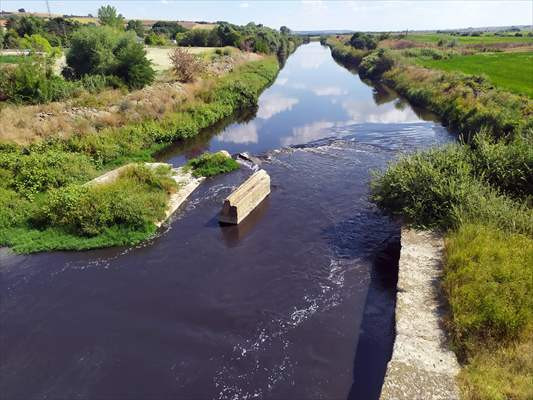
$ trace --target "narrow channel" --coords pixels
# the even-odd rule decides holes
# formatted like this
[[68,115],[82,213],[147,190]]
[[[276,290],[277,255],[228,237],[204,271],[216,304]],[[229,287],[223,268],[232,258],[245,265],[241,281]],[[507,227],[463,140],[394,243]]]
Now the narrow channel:
[[161,154],[160,158],[177,165],[203,152],[225,149],[231,153],[246,152],[258,156],[271,177],[272,195],[238,227],[220,227],[216,217],[224,198],[253,171],[246,166],[231,174],[207,180],[154,239],[135,248],[115,248],[81,252],[59,252],[20,257],[0,248],[0,348],[2,357],[0,391],[7,399],[370,399],[378,397],[388,357],[392,349],[396,273],[399,249],[399,227],[368,202],[370,171],[381,168],[400,153],[451,142],[452,137],[432,115],[414,108],[385,87],[374,87],[333,61],[329,49],[315,42],[300,47],[287,61],[273,85],[260,96],[258,108],[235,121],[208,131]]

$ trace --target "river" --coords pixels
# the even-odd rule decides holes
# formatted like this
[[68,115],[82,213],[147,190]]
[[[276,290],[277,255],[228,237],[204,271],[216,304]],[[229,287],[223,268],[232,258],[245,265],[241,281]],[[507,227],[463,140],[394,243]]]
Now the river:
[[287,61],[273,85],[260,96],[258,108],[232,123],[227,122],[163,153],[159,157],[177,166],[204,151],[225,149],[233,153],[246,151],[259,156],[272,181],[272,195],[238,227],[220,227],[216,218],[224,198],[254,170],[245,166],[233,173],[207,180],[152,240],[133,248],[113,248],[82,252],[59,252],[22,256],[0,248],[0,394],[6,399],[377,399],[393,341],[394,302],[399,246],[399,227],[368,202],[370,170],[382,168],[400,153],[449,142],[453,137],[430,115],[416,109],[385,88],[370,86],[332,60],[329,50],[315,42],[300,47]]

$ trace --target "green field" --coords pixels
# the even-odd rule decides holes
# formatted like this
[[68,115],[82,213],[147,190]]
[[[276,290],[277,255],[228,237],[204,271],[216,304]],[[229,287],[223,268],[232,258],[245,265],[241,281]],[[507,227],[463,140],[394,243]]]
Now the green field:
[[23,56],[15,55],[0,55],[0,64],[3,63],[18,63],[22,61]]
[[500,52],[498,53],[483,53],[466,56],[456,56],[449,59],[436,60],[428,59],[418,59],[417,62],[425,67],[431,68],[435,68],[447,71],[460,71],[469,74],[485,74],[495,86],[514,93],[526,95],[533,99],[533,52],[507,53]]
[[504,43],[520,43],[533,44],[533,37],[523,36],[524,37],[506,36],[497,36],[488,34],[480,36],[456,36],[444,34],[408,34],[405,39],[419,42],[432,43],[436,43],[441,39],[448,41],[455,39],[461,44],[481,44]]

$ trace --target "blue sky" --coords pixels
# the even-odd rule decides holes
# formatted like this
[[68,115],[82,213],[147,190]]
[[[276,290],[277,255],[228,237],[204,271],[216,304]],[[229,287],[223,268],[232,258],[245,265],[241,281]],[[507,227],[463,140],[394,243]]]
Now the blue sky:
[[[103,1],[49,0],[52,13],[85,15],[91,13],[95,15],[100,5],[112,4],[127,18],[198,20],[214,21],[221,20],[242,24],[252,21],[277,28],[282,25],[286,25],[295,30],[322,29],[378,30],[435,29],[507,25],[522,25],[533,24],[533,0],[511,1],[338,1],[331,0],[315,1],[294,0],[290,1],[262,1],[256,0],[210,1],[142,0]],[[4,10],[14,10],[22,7],[29,11],[42,12],[46,11],[46,0],[0,0],[0,8]]]

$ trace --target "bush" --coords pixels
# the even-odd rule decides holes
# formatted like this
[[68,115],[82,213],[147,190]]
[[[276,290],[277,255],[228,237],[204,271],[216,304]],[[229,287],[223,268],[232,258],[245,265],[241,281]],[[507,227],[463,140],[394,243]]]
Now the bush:
[[130,89],[139,89],[152,83],[155,77],[155,73],[151,66],[151,62],[146,57],[146,52],[141,45],[126,38],[123,38],[115,50],[116,60],[117,63],[115,67],[112,71],[112,75],[117,76],[123,80]]
[[351,37],[348,43],[353,47],[357,49],[364,50],[374,50],[377,46],[377,40],[371,35],[359,32],[355,32]]
[[106,85],[108,84],[105,76],[101,75],[85,75],[81,78],[80,82],[84,89],[85,89],[91,93],[94,94],[98,93],[105,89]]
[[165,46],[168,42],[167,38],[163,35],[160,35],[153,32],[150,32],[145,38],[145,44],[151,46]]
[[438,228],[446,230],[457,227],[463,222],[476,221],[494,224],[504,230],[533,234],[533,210],[502,195],[476,178],[471,152],[466,145],[450,145],[444,148],[432,150],[405,156],[391,166],[383,173],[375,173],[375,179],[371,185],[371,199],[390,215],[404,217],[406,222],[420,228]]
[[208,44],[208,40],[210,31],[203,29],[194,29],[183,33],[179,34],[175,37],[177,41],[180,46],[189,46],[206,47]]
[[205,153],[199,157],[189,160],[185,167],[192,170],[193,175],[197,177],[203,176],[204,177],[211,177],[223,173],[227,173],[235,170],[239,168],[239,164],[235,160],[220,153]]
[[73,185],[57,190],[51,191],[42,209],[35,219],[34,223],[41,227],[59,227],[77,235],[92,236],[102,234],[105,230],[117,225],[130,229],[143,229],[146,225],[150,225],[164,217],[169,195],[176,187],[176,183],[169,177],[170,169],[161,169],[153,170],[141,165],[126,168],[114,182],[100,185]]
[[533,195],[533,135],[526,137],[519,136],[511,140],[510,143],[496,142],[485,132],[477,134],[474,140],[472,148],[474,170],[476,175],[488,183],[509,195],[518,198],[522,198]]
[[22,62],[18,64],[16,68],[10,69],[6,69],[0,76],[0,97],[4,97],[7,100],[16,103],[23,103],[38,104],[62,100],[71,97],[77,93],[80,88],[78,84],[66,81],[60,77],[54,75],[45,68],[40,61],[36,61],[29,57],[25,57]]
[[178,47],[169,52],[169,57],[173,66],[173,70],[179,81],[184,82],[193,81],[198,75],[204,71],[205,67],[201,58],[184,49]]
[[90,158],[84,154],[68,153],[59,150],[49,149],[45,151],[41,151],[37,150],[24,153],[15,152],[2,153],[0,157],[0,171],[4,170],[7,175],[3,177],[5,186],[13,189],[27,198],[32,198],[40,192],[44,192],[50,189],[60,187],[71,183],[82,182],[91,178],[95,175],[95,168]]
[[78,79],[86,75],[117,76],[130,88],[140,88],[152,82],[155,74],[142,46],[136,42],[135,34],[130,31],[126,33],[118,31],[106,26],[100,27],[86,27],[81,29],[73,35],[71,48],[67,55],[67,63],[71,70],[73,77]]
[[363,58],[359,66],[359,73],[361,77],[365,78],[376,79],[382,76],[382,74],[390,70],[393,66],[394,62],[390,54],[383,49],[380,49],[371,53]]
[[449,236],[446,242],[446,254],[444,287],[448,295],[453,319],[452,333],[456,344],[464,355],[491,345],[500,344],[516,339],[529,327],[533,327],[533,267],[533,240],[522,235],[504,233],[494,226],[485,226],[478,224],[466,224]]

